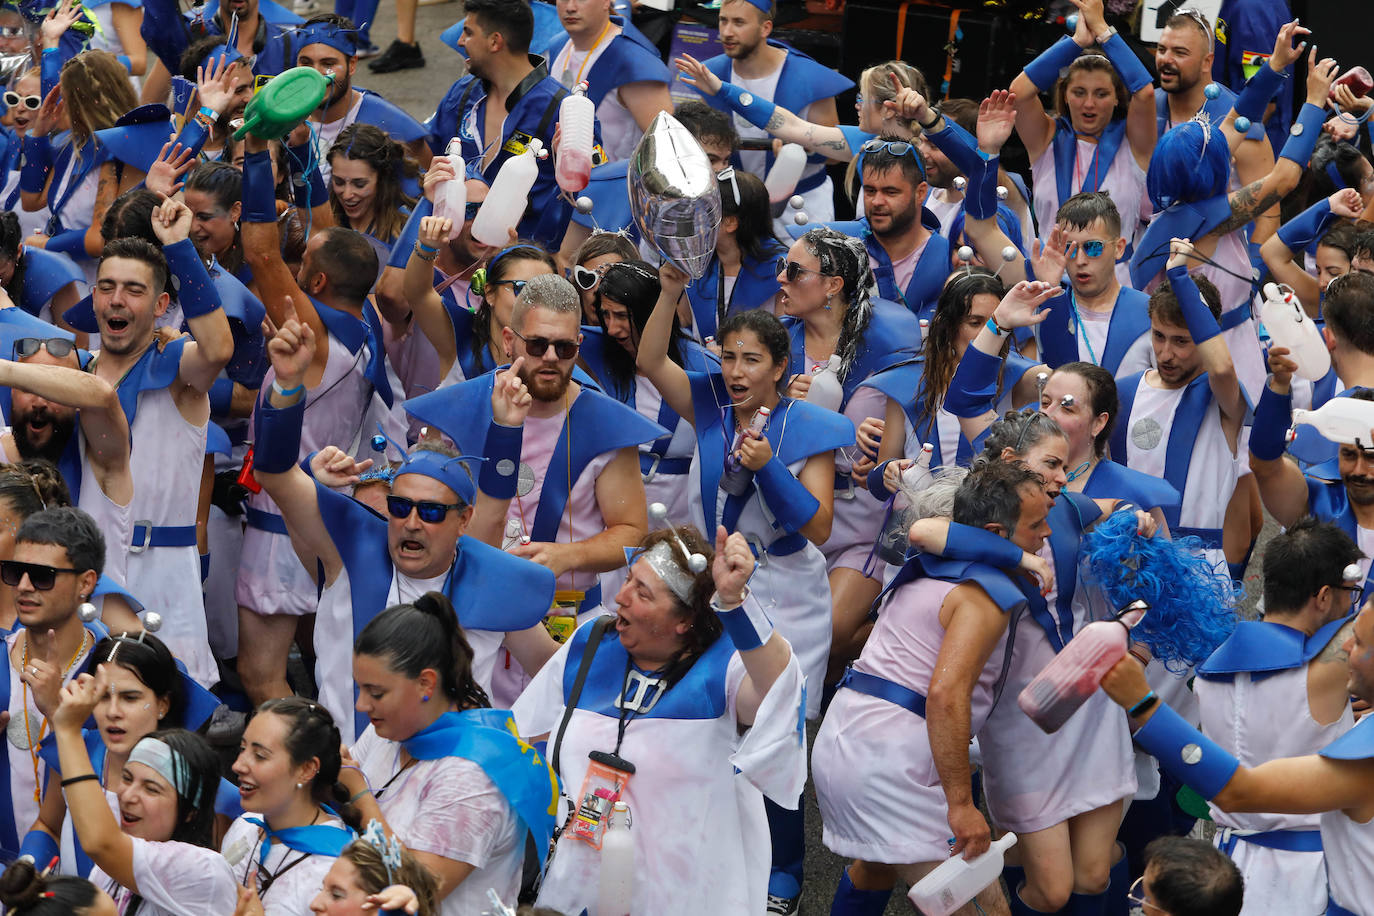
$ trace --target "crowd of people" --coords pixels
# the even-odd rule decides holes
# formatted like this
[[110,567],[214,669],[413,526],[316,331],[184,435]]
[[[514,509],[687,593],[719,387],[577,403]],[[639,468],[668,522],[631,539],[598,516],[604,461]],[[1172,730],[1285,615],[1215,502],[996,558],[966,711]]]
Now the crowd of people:
[[[805,788],[813,778],[825,847],[848,861],[829,912],[874,915],[952,856],[973,860],[1014,832],[1005,870],[959,914],[1374,915],[1374,651],[1374,427],[1374,256],[1369,76],[1336,64],[1279,4],[1229,0],[1218,23],[1192,8],[1172,12],[1152,54],[1116,31],[1099,0],[1077,0],[1065,34],[985,99],[938,98],[922,72],[899,59],[843,76],[773,37],[773,0],[723,0],[717,58],[669,60],[610,0],[470,0],[446,37],[467,63],[424,122],[353,81],[364,58],[379,72],[422,66],[412,0],[397,0],[403,34],[380,57],[367,32],[377,2],[346,0],[304,19],[272,0],[230,0],[184,12],[171,0],[0,6],[0,164],[0,620],[8,648],[0,805],[0,901],[6,914],[514,914],[797,913],[806,877]],[[626,187],[638,145],[668,114],[694,138],[721,202],[699,276],[663,256],[638,222]],[[1051,733],[1029,715],[1040,675],[1087,628],[1143,596],[1151,601],[1125,655]],[[323,103],[278,139],[239,130],[258,87],[295,66],[326,77]],[[500,246],[477,240],[472,227],[499,172],[537,143],[545,147],[525,210]],[[595,169],[581,192],[559,186],[560,105],[580,83],[596,109]],[[1256,617],[1241,611],[1242,580],[1267,513],[1284,529],[1265,543]],[[766,184],[788,143],[803,147],[807,164],[784,194]],[[1026,176],[1001,164],[1013,135],[1030,159]],[[857,88],[854,124],[842,124],[835,98]],[[1289,432],[1300,409],[1335,419]],[[464,183],[465,213],[447,210],[451,183]]]

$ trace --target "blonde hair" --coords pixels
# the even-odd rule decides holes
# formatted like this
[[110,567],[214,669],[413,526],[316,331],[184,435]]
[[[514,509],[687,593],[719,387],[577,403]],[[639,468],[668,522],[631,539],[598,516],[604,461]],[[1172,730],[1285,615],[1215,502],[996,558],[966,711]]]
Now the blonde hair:
[[125,68],[114,55],[102,50],[87,50],[68,60],[62,69],[60,78],[61,94],[71,121],[71,131],[75,148],[80,149],[93,135],[95,131],[112,127],[121,116],[138,106],[138,99]]
[[[902,60],[894,60],[868,67],[862,72],[858,83],[859,91],[865,98],[880,106],[882,102],[896,100],[896,91],[893,86],[893,77],[902,87],[914,89],[933,104],[930,98],[928,85],[920,70]],[[858,172],[859,151],[855,149],[855,155],[847,167],[844,182],[847,195],[852,202],[857,199],[861,177]],[[919,136],[920,128],[915,119],[899,122],[913,138]]]

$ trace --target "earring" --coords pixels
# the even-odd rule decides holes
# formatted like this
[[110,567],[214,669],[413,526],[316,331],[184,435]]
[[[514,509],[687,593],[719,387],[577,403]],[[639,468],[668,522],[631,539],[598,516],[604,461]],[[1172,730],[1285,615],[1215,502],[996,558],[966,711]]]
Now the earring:
[[826,301],[823,307],[826,310],[832,310],[833,294],[827,294]]
[[430,696],[427,694],[422,697],[422,702],[426,703],[430,701]]
[[296,786],[297,789],[300,790],[304,788],[304,783],[298,782]]

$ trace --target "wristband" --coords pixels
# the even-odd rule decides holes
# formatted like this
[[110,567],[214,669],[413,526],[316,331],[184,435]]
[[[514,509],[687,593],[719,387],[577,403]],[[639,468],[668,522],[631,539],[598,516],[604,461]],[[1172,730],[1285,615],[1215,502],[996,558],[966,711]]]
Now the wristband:
[[1011,329],[1004,329],[996,323],[994,317],[990,317],[985,324],[985,328],[992,332],[999,339],[1009,333]]
[[766,130],[767,126],[774,114],[776,107],[773,102],[749,92],[735,84],[724,81],[716,96],[732,110],[753,126]]
[[1292,395],[1276,393],[1267,383],[1263,388],[1254,410],[1249,445],[1251,456],[1263,461],[1279,460],[1283,455],[1287,444],[1287,436],[1291,423]]
[[231,411],[234,385],[233,380],[222,376],[216,379],[211,388],[209,395],[212,416],[227,417]]
[[51,90],[59,86],[61,71],[65,62],[57,47],[43,49],[40,59],[40,74],[41,96],[46,99]]
[[372,793],[372,790],[369,786],[350,797],[348,804],[353,805],[364,796]]
[[194,245],[188,238],[166,245],[162,249],[168,265],[170,276],[175,278],[177,295],[184,319],[191,321],[220,309],[221,305],[218,293]]
[[1119,75],[1132,95],[1153,83],[1151,75],[1123,38],[1113,29],[1112,34],[1104,41],[1099,42],[1100,47]]
[[20,186],[22,191],[32,193],[41,193],[45,184],[50,165],[51,155],[51,146],[47,137],[25,136],[22,145],[20,173]]
[[86,229],[72,229],[62,231],[50,237],[45,246],[45,250],[66,254],[74,260],[79,261],[92,259],[85,248]]
[[979,155],[979,166],[965,172],[969,183],[964,202],[966,220],[994,219],[999,216],[998,180],[999,174],[1000,156],[993,156],[985,160]]
[[24,837],[20,845],[19,852],[21,856],[26,855],[30,856],[35,863],[47,863],[60,856],[60,848],[57,840],[45,831],[38,829],[31,829]]
[[1185,267],[1180,266],[1167,269],[1167,274],[1172,290],[1176,297],[1195,345],[1199,345],[1222,333],[1217,319],[1204,301],[1197,286]]
[[924,123],[917,120],[918,126],[924,131],[930,131],[939,123],[943,115],[931,105],[931,110],[934,111],[935,116],[929,124]]
[[1265,62],[1245,85],[1236,97],[1233,108],[1237,116],[1244,117],[1253,123],[1261,122],[1268,104],[1274,98],[1283,82],[1288,79],[1288,73],[1276,71]]
[[1012,542],[989,531],[951,521],[946,537],[945,547],[941,555],[953,559],[981,563],[1001,569],[1019,567],[1025,552]]
[[430,246],[422,242],[416,242],[416,250],[425,254],[437,254],[439,248]]
[[820,508],[819,500],[795,477],[775,454],[755,475],[755,481],[769,511],[780,526],[790,534],[798,532],[813,518]]
[[768,642],[773,632],[773,625],[761,604],[746,586],[744,595],[739,606],[732,609],[724,609],[719,604],[719,593],[714,593],[710,601],[710,608],[717,613],[723,629],[738,651],[743,652],[759,648]]
[[1083,50],[1070,36],[1065,36],[1024,67],[1024,74],[1037,89],[1044,90],[1052,86],[1059,77],[1062,70],[1072,64]]
[[241,189],[243,206],[241,216],[242,222],[276,223],[277,217],[270,153],[266,151],[246,153],[244,160],[242,184]]
[[[318,167],[304,168],[311,162],[312,150],[311,142],[288,148],[288,162],[293,173],[292,185],[294,202],[299,207],[307,211],[328,201],[328,190]],[[297,165],[301,166],[301,173],[297,175]]]
[[193,157],[198,157],[209,137],[211,125],[207,125],[198,119],[192,118],[186,121],[182,129],[177,136],[175,142],[180,144],[184,150],[191,150]]
[[891,463],[891,459],[877,464],[869,473],[866,480],[869,492],[876,498],[884,502],[892,498],[894,494],[887,487],[885,481],[885,468]]
[[274,380],[271,385],[272,391],[284,398],[288,398],[293,397],[304,392],[306,386],[302,383],[287,389],[282,388],[277,381]]
[[1133,736],[1136,743],[1157,759],[1160,765],[1169,773],[1209,800],[1215,797],[1225,786],[1239,767],[1238,760],[1187,722],[1166,704],[1161,703],[1153,715]]
[[1300,168],[1306,168],[1321,132],[1325,115],[1324,110],[1310,103],[1304,103],[1289,131],[1289,136],[1277,157],[1295,162]]
[[437,251],[433,253],[427,253],[422,250],[423,246],[417,244],[413,251],[413,256],[425,262],[434,262],[437,257]]
[[87,781],[99,781],[99,775],[93,773],[82,774],[67,778],[61,779],[61,788],[65,788],[75,784]]
[[1158,702],[1158,696],[1152,689],[1147,692],[1146,696],[1128,710],[1127,715],[1133,718],[1150,709]]
[[305,398],[285,407],[274,407],[266,396],[260,400],[254,413],[254,471],[263,473],[274,474],[285,473],[296,465],[300,457],[302,424],[304,420]]
[[1277,231],[1277,236],[1291,252],[1295,253],[1306,250],[1310,244],[1323,236],[1334,218],[1328,198],[1323,198],[1292,219],[1283,224]]
[[992,409],[998,386],[998,376],[1004,364],[1000,356],[985,353],[970,344],[960,360],[945,396],[943,407],[957,417],[966,418],[976,417]]
[[478,475],[478,487],[483,494],[498,500],[507,500],[516,496],[523,437],[523,426],[512,427],[499,424],[493,419],[489,425],[483,450],[483,459]]

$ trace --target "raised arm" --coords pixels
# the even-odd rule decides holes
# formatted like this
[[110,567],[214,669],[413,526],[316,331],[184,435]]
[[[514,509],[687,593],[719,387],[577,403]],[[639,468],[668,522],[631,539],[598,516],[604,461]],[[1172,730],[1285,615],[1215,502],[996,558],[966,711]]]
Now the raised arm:
[[762,608],[748,596],[747,582],[756,568],[755,560],[747,540],[738,532],[727,534],[724,526],[717,526],[712,571],[715,590],[711,604],[738,651],[747,673],[736,694],[736,718],[740,725],[751,725],[768,691],[787,666],[792,654],[787,641],[775,632]]
[[1249,443],[1250,465],[1256,479],[1264,507],[1280,525],[1290,526],[1308,513],[1308,493],[1305,476],[1294,461],[1285,455],[1287,436],[1291,423],[1291,379],[1298,365],[1289,358],[1287,348],[1272,347],[1268,359],[1271,374],[1255,408]]
[[1318,282],[1294,259],[1313,242],[1320,239],[1336,217],[1358,220],[1364,211],[1363,201],[1358,191],[1351,187],[1338,191],[1308,208],[1283,226],[1261,246],[1261,254],[1274,279],[1292,288],[1309,315],[1315,319],[1320,317],[1320,288]]
[[668,353],[676,307],[688,280],[687,274],[666,261],[660,268],[661,293],[641,336],[636,357],[636,365],[648,378],[674,412],[695,426],[690,383],[685,370],[670,359]]
[[848,162],[859,151],[852,148],[843,130],[836,126],[827,126],[807,121],[790,111],[744,91],[737,85],[724,83],[699,61],[689,55],[684,54],[673,61],[681,73],[680,79],[708,97],[716,97],[755,126],[786,142],[797,143],[809,152],[842,162]]
[[1167,264],[1167,275],[1208,378],[1208,383],[1221,411],[1223,427],[1230,443],[1234,446],[1245,418],[1246,406],[1230,352],[1222,335],[1218,321],[1202,298],[1200,291],[1186,268],[1195,248],[1188,239],[1172,239],[1170,259]]
[[1040,100],[1039,93],[1050,89],[1059,77],[1060,71],[1071,64],[1093,41],[1085,16],[1080,14],[1073,35],[1064,37],[1032,61],[1013,81],[1010,87],[1016,110],[1016,130],[1026,148],[1030,160],[1035,161],[1050,146],[1056,128],[1054,118],[1046,112]]
[[1094,40],[1114,67],[1131,95],[1126,116],[1126,133],[1134,157],[1142,170],[1147,169],[1157,139],[1158,125],[1156,114],[1153,79],[1136,54],[1114,28],[1108,25],[1104,17],[1103,0],[1072,0],[1080,13],[1080,22],[1084,22]]
[[[446,377],[457,358],[457,343],[452,321],[439,294],[434,289],[434,261],[441,246],[447,245],[453,221],[446,217],[425,216],[420,221],[416,247],[411,252],[404,272],[403,295],[410,307],[413,318],[438,355],[440,379]],[[453,175],[445,157],[436,157],[425,179],[427,191],[433,186],[431,176],[443,172]]]
[[228,319],[220,305],[218,293],[189,237],[192,214],[182,201],[168,198],[152,212],[152,229],[161,243],[169,268],[178,279],[181,308],[193,338],[183,349],[179,367],[180,380],[186,385],[206,395],[233,354],[234,342]]

